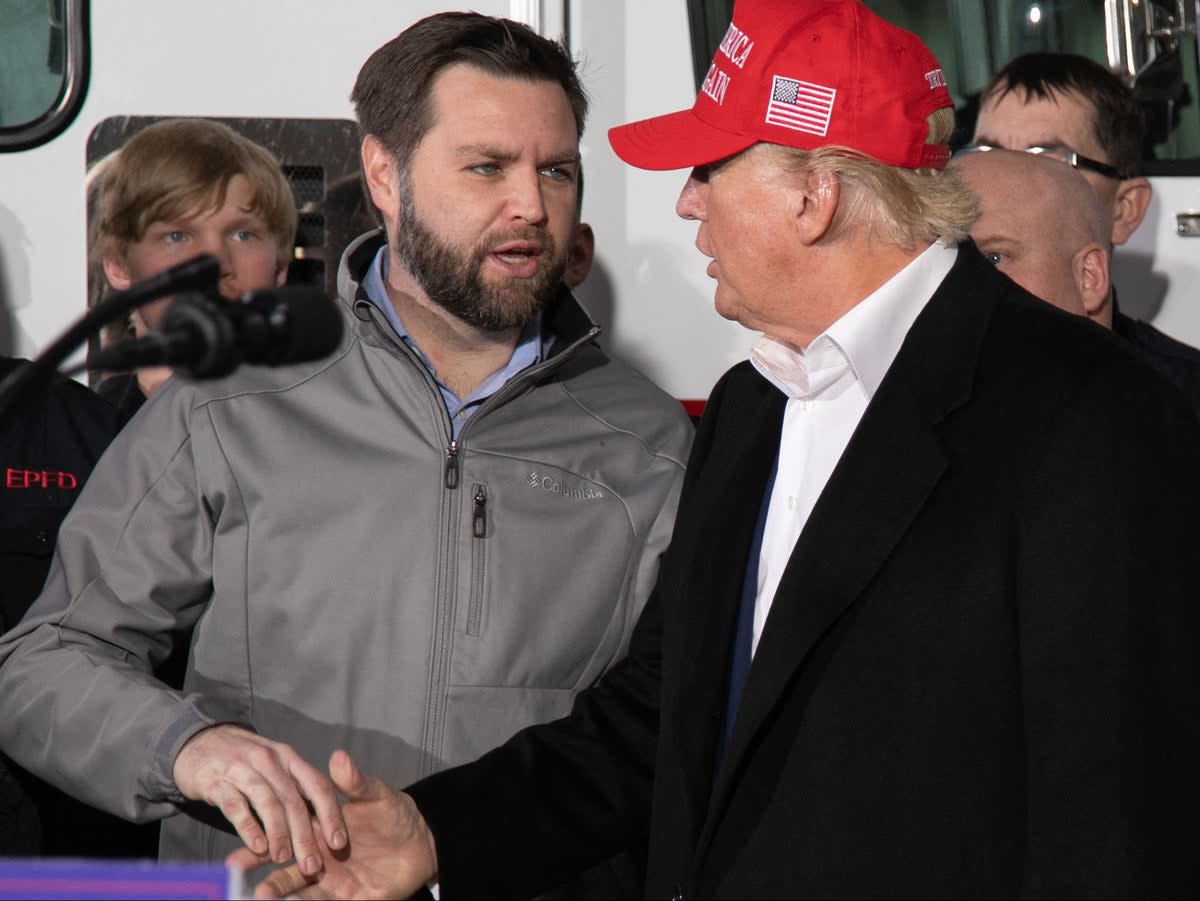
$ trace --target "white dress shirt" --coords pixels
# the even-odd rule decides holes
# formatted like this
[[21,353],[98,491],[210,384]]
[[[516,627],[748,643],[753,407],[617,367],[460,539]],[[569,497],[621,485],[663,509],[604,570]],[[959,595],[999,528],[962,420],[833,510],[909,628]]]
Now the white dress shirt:
[[951,268],[957,256],[957,246],[935,243],[868,297],[862,300],[803,349],[766,335],[753,345],[749,358],[758,371],[788,397],[784,415],[777,473],[770,500],[758,568],[758,580],[751,650],[755,652],[780,581],[795,544],[858,423],[895,358],[910,327]]

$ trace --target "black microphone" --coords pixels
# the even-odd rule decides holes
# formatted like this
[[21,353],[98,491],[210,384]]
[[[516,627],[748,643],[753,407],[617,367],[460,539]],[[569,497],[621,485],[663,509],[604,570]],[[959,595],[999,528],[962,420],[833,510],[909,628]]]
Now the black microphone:
[[[42,392],[56,374],[58,365],[80,345],[104,325],[157,298],[182,292],[215,290],[220,278],[220,263],[214,256],[206,255],[185,261],[132,285],[128,289],[109,294],[88,310],[34,359],[31,365],[19,367],[0,382],[0,423],[12,411],[23,408]],[[69,371],[81,371],[84,366]]]
[[319,359],[334,351],[342,338],[343,320],[335,305],[321,290],[311,286],[290,286],[247,293],[240,301],[215,300],[206,295],[192,293],[179,296],[166,308],[159,330],[135,339],[126,339],[100,351],[87,365],[97,369],[129,369],[150,365],[169,365],[193,378],[204,379],[226,376],[242,363],[274,366]]
[[204,292],[216,289],[220,278],[220,265],[217,259],[210,255],[203,255],[180,263],[134,284],[124,291],[114,292],[103,299],[100,303],[111,304],[115,302],[130,309],[160,297],[188,292]]

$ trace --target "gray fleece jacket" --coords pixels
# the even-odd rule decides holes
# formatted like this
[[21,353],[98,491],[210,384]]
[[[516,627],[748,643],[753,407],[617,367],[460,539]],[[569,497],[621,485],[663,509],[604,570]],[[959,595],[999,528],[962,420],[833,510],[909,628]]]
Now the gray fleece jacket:
[[[321,361],[281,368],[246,367],[216,382],[171,378],[111,445],[64,524],[46,588],[24,621],[0,640],[0,747],[27,768],[92,804],[134,820],[164,817],[163,857],[217,859],[239,844],[235,836],[206,824],[221,816],[182,808],[171,770],[183,742],[211,723],[234,722],[291,745],[323,772],[333,749],[347,748],[364,769],[399,785],[475,757],[527,725],[565,715],[576,692],[592,684],[622,656],[669,539],[692,428],[680,405],[641,375],[604,354],[594,341],[598,330],[566,291],[546,310],[544,325],[556,338],[550,355],[493,394],[452,443],[450,423],[432,377],[360,291],[357,281],[379,243],[367,235],[348,250],[338,277],[346,330],[339,350]],[[170,651],[172,633],[195,626],[183,694],[166,689],[150,672]]]

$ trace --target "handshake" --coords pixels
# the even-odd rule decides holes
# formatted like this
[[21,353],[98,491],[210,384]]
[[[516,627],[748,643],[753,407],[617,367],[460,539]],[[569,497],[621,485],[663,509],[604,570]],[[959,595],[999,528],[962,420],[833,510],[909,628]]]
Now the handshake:
[[[347,798],[334,823],[322,823],[314,816],[311,830],[320,856],[306,855],[303,867],[296,861],[273,872],[255,889],[255,898],[303,897],[308,898],[403,898],[411,896],[435,878],[437,871],[436,852],[433,836],[411,797],[361,773],[345,751],[336,751],[330,759],[330,775],[334,785]],[[228,856],[226,863],[246,870],[277,859],[254,851],[249,846]]]
[[[183,748],[175,763],[176,782],[183,795],[218,806],[246,845],[226,858],[227,865],[247,870],[272,863],[282,865],[256,887],[255,898],[295,897],[316,898],[406,898],[427,885],[438,874],[434,837],[411,797],[361,773],[345,751],[335,751],[330,760],[329,779],[304,761],[292,748],[232,725],[218,725],[198,733]],[[347,800],[338,804],[339,791]]]

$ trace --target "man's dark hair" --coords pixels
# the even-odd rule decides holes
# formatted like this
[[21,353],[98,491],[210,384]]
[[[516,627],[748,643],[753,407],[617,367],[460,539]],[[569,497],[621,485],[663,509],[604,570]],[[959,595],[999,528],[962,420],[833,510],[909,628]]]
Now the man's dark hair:
[[1015,91],[1027,97],[1054,101],[1056,95],[1070,93],[1078,95],[1091,105],[1094,112],[1092,123],[1095,136],[1109,157],[1108,161],[1123,173],[1130,176],[1140,173],[1145,129],[1144,114],[1132,91],[1112,72],[1090,59],[1076,54],[1048,52],[1035,52],[1016,57],[997,73],[983,90],[980,99],[981,105],[997,101]]
[[573,113],[580,138],[583,133],[589,103],[572,58],[561,44],[542,37],[520,22],[473,13],[451,12],[436,14],[420,20],[374,52],[361,68],[350,98],[353,102],[361,136],[375,135],[396,160],[400,168],[405,169],[416,146],[432,125],[430,96],[433,81],[443,69],[458,64],[466,64],[496,77],[555,82],[563,88]]

